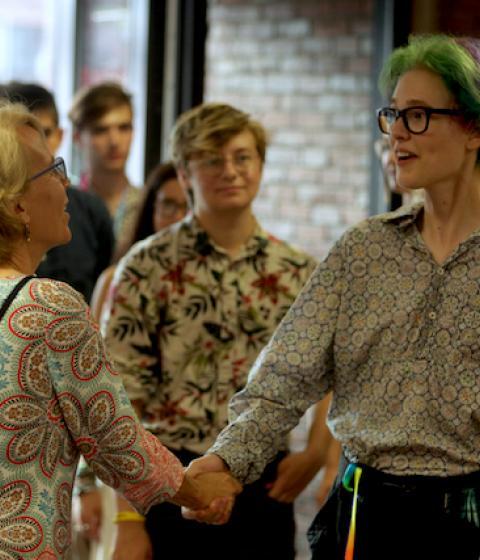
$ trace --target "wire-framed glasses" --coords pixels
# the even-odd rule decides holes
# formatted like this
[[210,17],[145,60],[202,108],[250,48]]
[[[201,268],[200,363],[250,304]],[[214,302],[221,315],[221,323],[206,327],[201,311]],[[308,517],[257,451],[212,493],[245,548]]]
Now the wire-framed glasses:
[[65,162],[62,157],[57,157],[51,165],[35,174],[28,179],[28,181],[32,181],[48,173],[53,173],[59,176],[62,181],[68,181],[68,176]]
[[188,209],[188,202],[179,202],[173,199],[169,198],[165,198],[163,199],[157,199],[155,203],[155,210],[159,212],[161,216],[166,218],[170,218],[180,214],[183,216],[187,213]]
[[[201,172],[212,177],[217,177],[221,175],[225,169],[225,165],[229,158],[224,157],[217,155],[213,155],[204,158],[191,160],[191,163],[195,165]],[[246,173],[251,170],[259,158],[258,154],[248,153],[240,153],[232,156],[231,161],[238,173]]]

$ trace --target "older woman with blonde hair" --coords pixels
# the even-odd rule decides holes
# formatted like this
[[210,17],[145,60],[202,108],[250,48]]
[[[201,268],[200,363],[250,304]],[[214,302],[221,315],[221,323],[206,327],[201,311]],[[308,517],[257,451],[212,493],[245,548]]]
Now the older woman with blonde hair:
[[[49,152],[39,122],[21,105],[0,103],[0,282],[0,358],[0,464],[2,475],[0,491],[0,507],[2,518],[1,550],[4,557],[28,559],[57,559],[69,557],[71,494],[73,476],[81,453],[99,478],[122,493],[139,511],[144,512],[153,504],[165,501],[201,508],[207,507],[216,496],[225,495],[211,507],[211,521],[220,522],[238,486],[231,480],[193,479],[185,475],[180,462],[154,437],[139,425],[117,374],[105,353],[102,339],[80,294],[65,284],[47,279],[36,278],[33,273],[48,248],[70,241],[66,190],[69,183],[63,158],[54,159]],[[131,522],[135,521],[135,512],[131,512]]]

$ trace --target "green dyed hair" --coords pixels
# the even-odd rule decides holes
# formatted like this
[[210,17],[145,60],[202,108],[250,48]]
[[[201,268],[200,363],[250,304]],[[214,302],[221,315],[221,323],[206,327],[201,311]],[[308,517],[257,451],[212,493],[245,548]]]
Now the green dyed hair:
[[424,36],[410,36],[408,45],[394,50],[385,64],[381,73],[379,81],[380,91],[390,98],[400,77],[405,73],[415,68],[425,68],[435,73],[441,77],[449,91],[453,94],[458,108],[465,113],[465,120],[480,128],[480,39],[465,37],[456,37],[440,34]]

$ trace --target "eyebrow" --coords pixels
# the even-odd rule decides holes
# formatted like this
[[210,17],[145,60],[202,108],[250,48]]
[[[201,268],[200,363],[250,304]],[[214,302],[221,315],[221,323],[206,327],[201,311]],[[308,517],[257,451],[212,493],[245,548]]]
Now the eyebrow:
[[[415,99],[408,99],[406,103],[408,105],[413,106],[417,105],[424,106],[430,106],[430,103],[428,103],[423,99],[417,99],[413,98]],[[391,104],[396,104],[396,100],[393,96],[390,101]]]

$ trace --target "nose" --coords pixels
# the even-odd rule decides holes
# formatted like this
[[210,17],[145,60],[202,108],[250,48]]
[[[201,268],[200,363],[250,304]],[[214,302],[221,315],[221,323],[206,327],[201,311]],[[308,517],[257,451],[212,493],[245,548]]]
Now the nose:
[[392,139],[399,138],[404,138],[409,136],[409,132],[405,125],[404,121],[402,117],[398,116],[395,120],[391,126],[391,130],[390,135]]
[[120,136],[120,131],[113,127],[109,130],[109,136],[108,134],[109,142],[110,144],[115,146],[119,144]]
[[222,174],[223,175],[227,177],[235,177],[237,174],[237,168],[233,159],[231,158],[225,158],[223,163],[223,167]]

